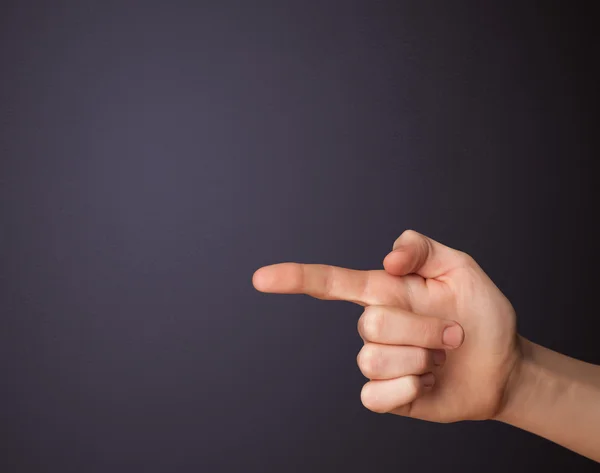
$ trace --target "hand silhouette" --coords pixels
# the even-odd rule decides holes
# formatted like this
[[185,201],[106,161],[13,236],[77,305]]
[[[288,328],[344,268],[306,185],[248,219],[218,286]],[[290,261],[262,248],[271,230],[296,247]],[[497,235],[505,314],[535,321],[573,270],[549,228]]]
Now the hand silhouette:
[[357,358],[360,369],[369,380],[361,392],[362,403],[373,412],[387,412],[437,422],[495,418],[502,410],[509,376],[521,360],[514,308],[476,262],[466,253],[452,249],[412,230],[407,230],[394,242],[393,249],[383,260],[384,270],[360,271],[325,265],[290,263],[280,263],[260,268],[253,274],[253,284],[259,291],[272,293],[305,294],[319,299],[351,301],[366,307],[358,322],[358,330],[365,343]]

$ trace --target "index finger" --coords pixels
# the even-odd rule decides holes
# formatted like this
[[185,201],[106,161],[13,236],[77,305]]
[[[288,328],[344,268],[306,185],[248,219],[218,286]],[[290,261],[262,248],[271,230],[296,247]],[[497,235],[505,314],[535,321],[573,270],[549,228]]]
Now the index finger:
[[258,269],[254,274],[252,279],[254,287],[261,292],[289,294],[305,294],[319,299],[330,300],[344,300],[364,306],[368,305],[397,304],[405,306],[410,304],[406,280],[388,274],[382,270],[355,270],[334,266],[318,264],[305,264],[288,262],[275,264]]

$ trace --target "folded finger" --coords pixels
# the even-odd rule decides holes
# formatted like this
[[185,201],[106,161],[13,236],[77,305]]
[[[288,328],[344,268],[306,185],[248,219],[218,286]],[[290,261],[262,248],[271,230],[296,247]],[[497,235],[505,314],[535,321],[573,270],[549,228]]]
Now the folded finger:
[[367,306],[358,321],[358,330],[363,340],[381,344],[402,345],[409,345],[427,348],[448,349],[455,349],[463,343],[464,337],[464,330],[457,322],[432,316],[419,315],[399,307],[387,306]]
[[406,405],[410,404],[426,391],[430,390],[434,383],[435,379],[432,373],[428,373],[420,376],[413,375],[387,380],[380,380],[370,381],[364,385],[361,394],[361,401],[366,408],[374,412],[381,413],[385,413]]
[[364,376],[370,379],[392,379],[408,375],[417,375],[429,372],[443,364],[445,360],[445,354],[444,350],[432,350],[420,347],[410,346],[403,346],[385,345],[373,343],[366,343],[357,356],[357,364]]

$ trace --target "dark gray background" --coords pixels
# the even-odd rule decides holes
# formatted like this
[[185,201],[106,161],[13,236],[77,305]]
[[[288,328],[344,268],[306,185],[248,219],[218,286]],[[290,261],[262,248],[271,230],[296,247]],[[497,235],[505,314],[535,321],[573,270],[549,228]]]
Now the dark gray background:
[[516,305],[521,333],[537,342],[593,363],[600,363],[593,281],[598,265],[591,164],[599,149],[594,123],[598,105],[594,19],[590,11],[535,2],[221,2],[102,2],[3,2],[0,12],[0,236],[1,470],[6,472],[341,471],[528,471],[551,467],[558,471],[594,471],[597,465],[545,440],[496,422],[474,422],[440,425],[368,412],[359,401],[363,378],[354,362],[361,345],[355,325],[362,308],[346,303],[257,293],[250,284],[253,271],[261,265],[282,261],[320,262],[356,268],[379,268],[395,237],[410,227],[472,254]]

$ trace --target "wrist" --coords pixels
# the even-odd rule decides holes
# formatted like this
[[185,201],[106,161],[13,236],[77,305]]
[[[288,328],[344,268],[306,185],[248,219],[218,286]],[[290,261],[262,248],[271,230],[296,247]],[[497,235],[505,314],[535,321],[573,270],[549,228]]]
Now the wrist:
[[517,349],[519,353],[518,359],[510,373],[505,387],[502,405],[498,412],[493,419],[510,424],[515,425],[522,414],[535,399],[534,391],[541,385],[545,383],[543,371],[540,366],[534,352],[537,346],[528,340],[518,335],[517,336]]
[[600,436],[600,366],[594,365],[572,358],[536,344],[522,337],[518,337],[519,360],[511,372],[505,389],[502,407],[493,419],[506,423],[541,436],[583,455],[600,462],[600,445],[597,440]]

